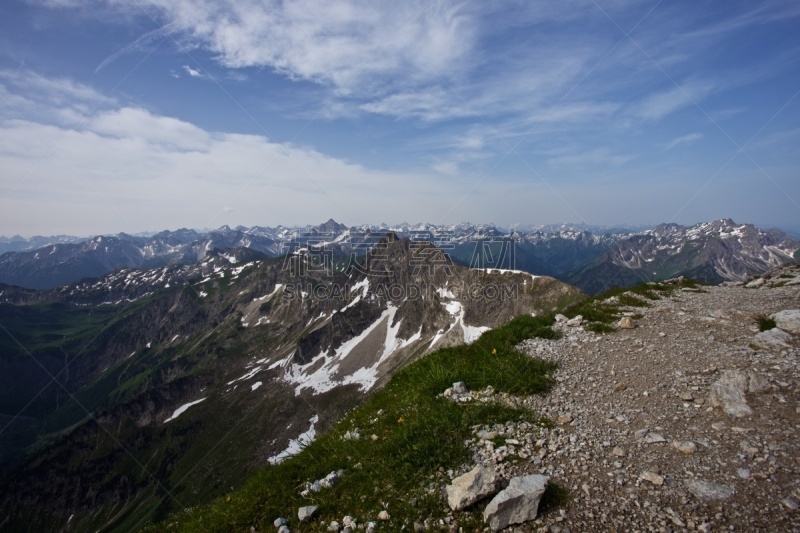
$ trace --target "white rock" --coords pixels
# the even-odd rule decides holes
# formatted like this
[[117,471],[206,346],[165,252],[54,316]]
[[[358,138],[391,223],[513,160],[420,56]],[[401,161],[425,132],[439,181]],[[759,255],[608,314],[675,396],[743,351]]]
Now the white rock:
[[793,337],[781,329],[777,328],[773,328],[773,329],[761,332],[755,335],[753,344],[760,348],[767,350],[782,349],[791,347],[793,341]]
[[622,317],[618,323],[618,327],[622,329],[634,329],[634,323],[631,317]]
[[747,391],[748,383],[747,375],[741,371],[735,370],[725,370],[720,379],[711,385],[710,402],[712,407],[722,407],[725,412],[730,416],[734,418],[739,418],[752,415],[752,411],[746,402],[745,393]]
[[657,486],[661,486],[664,482],[664,478],[656,473],[647,471],[640,475],[640,479],[647,481]]
[[776,313],[771,316],[775,321],[778,328],[787,332],[800,335],[800,310],[795,309],[793,310],[784,310]]
[[488,524],[494,533],[512,524],[519,524],[535,519],[538,512],[538,508],[549,478],[543,475],[536,474],[511,478],[507,488],[498,493],[489,503],[484,512],[484,521]]
[[685,483],[689,491],[699,499],[704,500],[725,500],[731,497],[734,491],[728,486],[703,480],[690,480]]
[[666,439],[661,435],[657,433],[648,432],[643,438],[643,442],[647,444],[654,444],[666,442]]
[[678,451],[687,455],[692,455],[696,452],[697,448],[696,444],[691,441],[673,441],[672,446]]
[[320,507],[316,505],[312,505],[298,508],[298,519],[302,522],[306,522],[312,520],[316,515]]
[[501,479],[497,474],[494,468],[477,466],[468,472],[454,479],[452,483],[445,488],[449,505],[452,510],[463,510],[478,501],[496,492],[499,488]]
[[567,326],[574,327],[580,326],[582,323],[583,319],[582,315],[578,315],[573,318],[568,320],[566,323]]

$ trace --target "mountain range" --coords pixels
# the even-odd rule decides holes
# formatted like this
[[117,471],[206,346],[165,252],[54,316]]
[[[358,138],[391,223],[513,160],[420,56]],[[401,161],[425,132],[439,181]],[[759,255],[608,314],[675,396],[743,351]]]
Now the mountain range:
[[[333,256],[329,265],[313,249],[299,248],[278,259],[249,248],[221,250],[211,245],[201,261],[148,269],[124,268],[97,278],[75,282],[54,289],[38,290],[0,286],[0,454],[4,476],[0,495],[0,530],[135,530],[183,508],[207,502],[239,486],[258,469],[285,459],[355,406],[399,368],[433,350],[474,340],[483,332],[520,314],[549,314],[583,298],[578,289],[549,277],[498,269],[470,269],[452,262],[440,248],[389,234],[375,241],[367,252],[354,257]],[[101,249],[108,241],[92,240]]]
[[569,226],[508,231],[489,225],[369,227],[349,228],[332,220],[320,225],[301,228],[221,228],[208,232],[181,230],[145,236],[100,236],[79,242],[57,242],[0,256],[0,430],[0,530],[136,530],[189,506],[202,504],[227,493],[266,465],[280,463],[340,419],[400,369],[435,349],[472,342],[487,330],[521,315],[547,315],[609,288],[684,275],[709,282],[742,281],[773,266],[797,260],[800,243],[780,232],[722,219],[689,227],[666,223],[647,230],[607,233]]
[[466,223],[451,225],[411,224],[348,227],[331,220],[316,226],[294,227],[223,227],[209,231],[183,229],[144,236],[122,234],[81,239],[66,236],[0,239],[0,250],[10,250],[0,255],[0,283],[35,289],[48,289],[127,268],[147,269],[175,265],[190,265],[202,260],[213,251],[247,249],[263,258],[278,257],[301,248],[321,250],[332,258],[343,259],[365,253],[380,237],[389,233],[433,243],[459,263],[474,268],[503,268],[550,276],[572,284],[589,293],[598,293],[607,288],[684,275],[706,282],[739,281],[764,272],[769,268],[798,259],[800,242],[778,230],[763,230],[751,224],[740,224],[724,219],[688,227],[675,224],[662,224],[650,229],[599,227],[567,224],[509,229]]

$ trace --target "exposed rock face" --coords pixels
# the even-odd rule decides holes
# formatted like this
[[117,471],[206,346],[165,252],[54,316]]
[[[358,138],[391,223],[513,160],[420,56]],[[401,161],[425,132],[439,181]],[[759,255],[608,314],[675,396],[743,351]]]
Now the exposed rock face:
[[[676,224],[662,224],[650,230],[631,235],[615,244],[595,261],[570,275],[567,280],[593,295],[618,285],[631,285],[655,279],[665,279],[678,274],[711,283],[719,283],[727,280],[741,282],[783,264],[795,261],[795,255],[800,247],[800,243],[779,231],[764,231],[750,224],[737,224],[728,218],[687,227]],[[750,287],[758,287],[766,282],[755,280],[751,281]]]
[[499,531],[510,525],[523,523],[535,519],[537,515],[539,504],[547,486],[548,476],[534,474],[516,477],[511,479],[507,488],[498,493],[489,503],[484,511],[484,521],[488,523],[493,532]]
[[452,484],[448,485],[446,489],[448,504],[452,510],[462,510],[483,499],[497,491],[501,483],[501,479],[493,468],[477,466],[475,468],[453,480]]

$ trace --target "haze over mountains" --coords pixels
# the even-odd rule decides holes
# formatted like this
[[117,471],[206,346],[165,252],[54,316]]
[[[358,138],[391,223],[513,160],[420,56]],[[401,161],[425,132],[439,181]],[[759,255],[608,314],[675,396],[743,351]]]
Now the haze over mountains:
[[101,276],[121,268],[149,269],[171,265],[188,265],[202,260],[213,250],[249,249],[257,259],[277,257],[303,247],[320,248],[339,258],[364,253],[376,238],[391,232],[403,237],[431,242],[440,247],[455,260],[467,266],[518,269],[535,274],[552,276],[575,285],[588,292],[595,293],[614,286],[684,275],[708,282],[739,281],[796,258],[800,243],[779,230],[763,230],[750,224],[737,224],[727,219],[685,227],[674,224],[663,224],[651,229],[564,224],[507,229],[494,226],[465,223],[454,225],[410,224],[348,227],[331,220],[317,226],[295,227],[223,227],[209,231],[188,230],[164,231],[149,236],[121,234],[83,239],[67,236],[0,239],[0,283],[36,289],[52,288],[85,278]]

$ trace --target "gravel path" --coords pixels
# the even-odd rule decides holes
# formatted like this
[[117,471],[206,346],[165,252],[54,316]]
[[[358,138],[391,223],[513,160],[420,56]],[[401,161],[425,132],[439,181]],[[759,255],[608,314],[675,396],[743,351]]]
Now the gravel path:
[[[556,341],[533,339],[522,345],[530,354],[559,362],[558,384],[550,394],[523,400],[537,412],[559,422],[551,430],[524,425],[476,428],[475,462],[496,466],[506,476],[540,472],[571,491],[569,503],[511,531],[595,532],[632,531],[800,531],[800,365],[800,343],[795,335],[783,346],[756,347],[758,328],[754,316],[800,308],[800,270],[786,266],[769,274],[752,289],[737,285],[704,288],[703,292],[677,291],[645,308],[630,309],[644,316],[634,319],[635,327],[602,336],[560,323],[564,336]],[[711,386],[725,375],[733,375],[749,384],[745,398],[752,414],[734,419],[710,399]]]

